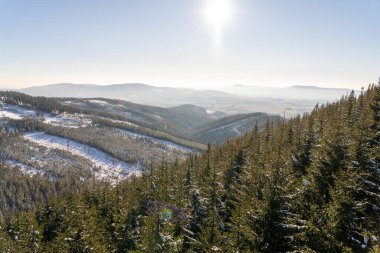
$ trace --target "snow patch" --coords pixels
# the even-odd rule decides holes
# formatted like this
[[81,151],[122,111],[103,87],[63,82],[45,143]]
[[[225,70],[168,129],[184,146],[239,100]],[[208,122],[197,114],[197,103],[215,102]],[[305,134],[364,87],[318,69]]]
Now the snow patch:
[[14,119],[19,120],[17,119],[22,119],[22,117],[17,114],[10,112],[4,111],[0,111],[0,118],[7,118]]
[[93,99],[95,100],[88,100],[88,102],[97,104],[105,106],[110,104],[109,103],[105,101],[101,100],[97,100]]
[[[69,113],[55,114],[47,112],[42,112],[41,117],[44,123],[49,124],[56,126],[60,126],[70,128],[74,128],[85,127],[91,124],[92,120],[87,117],[86,115],[82,114],[71,114]],[[37,115],[36,110],[28,109],[18,105],[14,105],[2,103],[0,103],[0,118],[9,118],[19,120],[29,117],[36,117]]]
[[35,175],[40,175],[40,176],[44,174],[45,173],[41,170],[35,168],[31,166],[29,166],[23,163],[15,161],[16,160],[9,159],[7,161],[6,159],[6,164],[13,167],[18,167],[22,173],[31,177]]
[[378,185],[377,184],[373,182],[368,180],[364,180],[364,184],[365,183],[372,186],[377,187]]
[[305,186],[309,186],[310,184],[311,183],[307,180],[305,178],[302,183],[304,187]]
[[0,118],[9,118],[18,120],[23,118],[30,117],[34,117],[36,116],[36,112],[23,107],[9,104],[1,103],[0,104]]
[[302,226],[294,224],[286,224],[280,223],[280,227],[281,226],[285,228],[296,229],[304,229],[308,227],[306,226]]
[[70,128],[88,127],[93,121],[86,116],[87,115],[75,113],[77,114],[63,113],[62,114],[56,115],[48,114],[48,115],[44,117],[44,123],[49,124],[56,126],[60,126]]
[[212,115],[214,112],[215,114],[215,111],[207,109],[206,110],[207,114]]

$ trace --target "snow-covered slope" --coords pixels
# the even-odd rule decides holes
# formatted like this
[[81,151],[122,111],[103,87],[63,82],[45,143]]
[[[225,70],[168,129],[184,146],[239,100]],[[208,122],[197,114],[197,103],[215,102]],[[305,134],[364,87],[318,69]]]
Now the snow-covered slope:
[[87,115],[75,113],[75,114],[66,113],[58,114],[53,113],[41,112],[38,116],[36,110],[30,109],[21,105],[13,105],[4,103],[0,103],[0,118],[7,118],[14,119],[18,120],[23,119],[30,117],[36,118],[37,117],[42,120],[43,123],[59,126],[71,128],[85,127],[91,124],[92,122],[90,118]]
[[30,117],[34,117],[36,116],[36,112],[33,110],[28,109],[25,107],[7,104],[5,103],[1,103],[0,101],[0,118],[23,119],[22,118]]
[[44,115],[44,119],[43,122],[49,124],[57,126],[59,126],[71,128],[86,127],[92,123],[92,120],[87,116],[83,114],[78,114],[62,113],[62,114],[55,115],[57,114],[52,114]]
[[29,166],[23,163],[16,161],[12,159],[7,159],[5,163],[11,167],[15,167],[19,168],[21,172],[25,174],[30,176],[39,175],[44,175],[44,171],[37,169],[31,166]]
[[51,135],[41,132],[28,132],[24,134],[24,138],[27,140],[50,149],[58,149],[67,151],[75,155],[80,156],[91,161],[93,165],[93,173],[97,179],[106,181],[117,182],[126,178],[133,174],[138,175],[141,169],[139,165],[129,164],[114,158],[107,154],[95,148],[64,138]]

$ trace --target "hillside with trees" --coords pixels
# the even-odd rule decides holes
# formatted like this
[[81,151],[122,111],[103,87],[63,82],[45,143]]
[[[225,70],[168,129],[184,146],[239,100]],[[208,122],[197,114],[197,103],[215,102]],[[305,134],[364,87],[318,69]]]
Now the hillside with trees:
[[288,121],[267,122],[263,131],[259,131],[258,126],[254,127],[253,131],[219,146],[209,147],[203,155],[194,154],[184,161],[164,162],[147,170],[139,177],[133,177],[113,187],[104,187],[89,185],[80,195],[74,190],[67,196],[57,196],[36,211],[13,214],[3,219],[0,232],[0,251],[7,252],[379,252],[380,228],[380,85],[372,85],[356,97],[353,93],[334,103],[315,107],[310,114],[293,118]]
[[[219,134],[221,140],[236,136],[235,132],[227,134],[229,130],[223,130],[224,125],[233,124],[240,121],[239,117],[225,117],[224,113],[208,112],[204,108],[191,105],[186,105],[170,108],[164,108],[141,105],[124,101],[100,98],[86,99],[34,97],[16,92],[0,92],[0,163],[4,175],[0,179],[0,184],[5,186],[1,199],[0,216],[17,211],[33,211],[41,204],[46,203],[49,198],[67,194],[71,188],[81,193],[89,184],[102,185],[112,185],[129,178],[132,174],[136,175],[164,161],[168,163],[181,162],[191,153],[200,154],[208,147],[200,141],[192,139],[190,128],[220,119],[215,134]],[[261,127],[267,118],[274,121],[275,117],[260,113],[259,120]],[[238,129],[243,133],[252,128],[253,124],[245,124]],[[207,134],[200,139],[207,144]],[[179,129],[182,134],[176,135],[174,129]],[[223,117],[229,120],[224,122]]]

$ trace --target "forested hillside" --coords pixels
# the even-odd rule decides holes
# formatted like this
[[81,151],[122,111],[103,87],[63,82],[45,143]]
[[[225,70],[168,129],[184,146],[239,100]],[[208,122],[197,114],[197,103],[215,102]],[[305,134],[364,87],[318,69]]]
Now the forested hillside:
[[[276,121],[280,117],[277,115],[270,115],[260,112],[253,113],[228,115],[220,111],[205,110],[205,108],[188,104],[169,108],[165,108],[138,104],[120,100],[100,98],[92,98],[88,99],[82,98],[62,98],[58,99],[66,105],[70,105],[78,110],[90,111],[108,117],[112,116],[121,120],[127,120],[134,124],[159,131],[168,133],[173,136],[177,136],[197,142],[203,143],[220,144],[231,138],[239,136],[252,129],[257,120],[260,129],[263,129],[267,117],[271,121]],[[161,133],[161,138],[165,137]],[[194,143],[189,144],[194,146]]]
[[51,197],[68,194],[72,190],[81,191],[90,184],[114,184],[138,174],[153,164],[158,164],[164,160],[171,162],[185,159],[189,153],[199,152],[208,146],[182,138],[138,124],[131,123],[128,118],[115,114],[104,109],[98,111],[74,107],[59,100],[41,97],[32,97],[21,93],[11,92],[0,92],[0,161],[1,171],[0,184],[3,190],[0,195],[0,217],[7,213],[18,211],[31,211]]
[[260,130],[264,129],[267,120],[273,121],[277,121],[282,117],[274,115],[268,116],[267,114],[258,112],[259,113],[241,114],[233,115],[222,118],[201,126],[192,131],[192,139],[203,142],[209,143],[213,145],[223,143],[228,140],[237,136],[240,136],[246,133],[248,129],[251,130],[256,123]]
[[288,121],[267,122],[262,132],[256,124],[253,131],[219,146],[210,148],[202,155],[194,154],[182,162],[164,162],[147,170],[138,177],[133,177],[111,188],[105,187],[89,186],[79,195],[74,188],[68,196],[57,196],[35,212],[13,214],[4,219],[0,226],[0,251],[7,252],[228,252],[379,252],[380,230],[380,84],[371,86],[357,97],[353,93],[332,104],[317,106],[310,114],[293,118]]
[[[224,129],[224,125],[235,126],[239,121],[239,115],[226,117],[222,112],[210,112],[200,106],[186,105],[170,108],[164,108],[137,104],[125,101],[100,98],[87,99],[79,98],[58,98],[35,97],[16,92],[0,92],[0,164],[3,169],[4,176],[0,178],[0,183],[5,189],[0,198],[0,217],[9,212],[33,210],[51,197],[68,193],[70,187],[80,192],[89,184],[114,184],[139,174],[144,170],[163,161],[170,163],[183,160],[191,153],[199,153],[207,149],[207,142],[210,137],[220,142],[238,134],[230,128]],[[213,135],[203,134],[199,140],[192,141],[193,127],[214,122],[218,122],[217,129],[213,129]],[[259,112],[260,117],[251,117],[250,120],[257,119],[261,128],[268,116],[271,121],[276,118]],[[254,126],[246,122],[239,127],[239,136]],[[228,120],[215,121],[223,117]]]

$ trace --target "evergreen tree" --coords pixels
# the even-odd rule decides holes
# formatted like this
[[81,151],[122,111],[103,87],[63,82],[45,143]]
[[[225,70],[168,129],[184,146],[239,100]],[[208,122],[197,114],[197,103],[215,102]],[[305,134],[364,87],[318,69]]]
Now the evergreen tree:
[[334,184],[336,176],[338,172],[347,168],[348,158],[348,148],[346,144],[344,135],[341,131],[340,127],[338,125],[337,130],[333,132],[333,136],[329,137],[324,144],[322,152],[322,157],[316,161],[316,170],[312,172],[314,172],[314,176],[316,192],[316,200],[318,204],[321,204],[329,202],[330,198],[329,190]]
[[307,136],[306,136],[304,141],[299,143],[297,149],[296,153],[292,158],[294,171],[296,175],[300,177],[306,175],[308,171],[308,169],[312,162],[312,150],[315,143],[314,136],[314,129],[313,118],[310,117],[309,120]]

